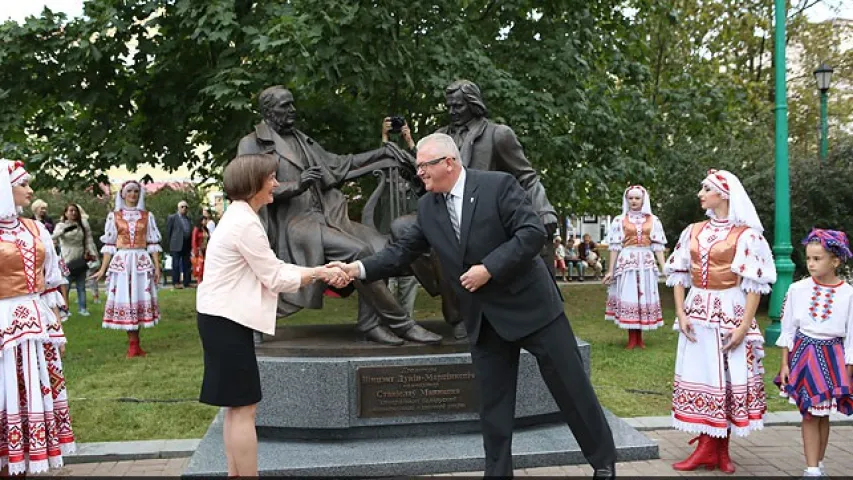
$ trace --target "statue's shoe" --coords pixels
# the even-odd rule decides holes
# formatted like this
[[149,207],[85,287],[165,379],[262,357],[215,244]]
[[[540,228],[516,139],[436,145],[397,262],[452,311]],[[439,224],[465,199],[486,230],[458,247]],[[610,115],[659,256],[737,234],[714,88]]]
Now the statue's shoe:
[[365,340],[381,344],[396,346],[402,345],[404,341],[384,326],[379,325],[364,333]]
[[453,326],[453,334],[454,338],[458,340],[462,340],[467,338],[467,331],[463,321],[461,321]]
[[396,332],[399,337],[414,342],[428,344],[437,344],[441,342],[442,338],[441,336],[427,330],[423,327],[415,323],[412,327],[404,331]]

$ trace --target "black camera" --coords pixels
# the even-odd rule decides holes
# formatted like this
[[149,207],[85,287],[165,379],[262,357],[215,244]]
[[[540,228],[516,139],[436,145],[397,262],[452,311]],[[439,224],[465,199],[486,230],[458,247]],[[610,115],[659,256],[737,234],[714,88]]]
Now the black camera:
[[394,116],[390,117],[391,127],[390,133],[400,133],[402,128],[402,127],[406,125],[405,119],[401,116]]

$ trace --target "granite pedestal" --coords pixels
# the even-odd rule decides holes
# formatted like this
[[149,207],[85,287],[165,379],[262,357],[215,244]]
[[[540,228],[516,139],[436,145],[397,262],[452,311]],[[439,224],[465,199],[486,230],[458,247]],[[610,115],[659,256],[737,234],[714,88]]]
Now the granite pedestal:
[[[441,346],[410,344],[395,348],[358,342],[351,325],[287,327],[257,348],[264,397],[257,411],[259,442],[259,470],[262,475],[378,477],[481,470],[484,463],[476,396],[466,341],[454,341],[446,324],[437,321],[421,323],[446,338]],[[568,427],[558,418],[559,411],[543,382],[534,357],[522,349],[520,359],[513,454],[516,468],[586,463]],[[226,471],[220,411],[190,461],[184,476],[224,475]],[[658,445],[617,417],[606,411],[621,461],[658,458]],[[590,345],[577,339],[588,376]]]

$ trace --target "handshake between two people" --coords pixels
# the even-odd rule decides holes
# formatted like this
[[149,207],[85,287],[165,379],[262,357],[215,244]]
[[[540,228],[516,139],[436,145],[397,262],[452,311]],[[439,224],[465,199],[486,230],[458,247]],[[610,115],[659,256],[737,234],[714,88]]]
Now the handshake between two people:
[[[333,281],[328,281],[321,273],[320,278],[337,289],[347,285],[353,280],[359,278],[361,273],[358,263],[345,263],[338,261],[325,264],[324,273]],[[484,265],[479,264],[471,267],[464,273],[460,277],[460,282],[463,287],[470,292],[475,292],[484,285],[491,279],[491,275]]]

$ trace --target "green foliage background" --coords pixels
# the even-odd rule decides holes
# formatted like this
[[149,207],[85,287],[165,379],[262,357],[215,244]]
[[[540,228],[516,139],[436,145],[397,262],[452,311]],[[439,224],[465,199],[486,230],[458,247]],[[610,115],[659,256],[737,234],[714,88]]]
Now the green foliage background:
[[[295,92],[300,127],[329,150],[345,154],[378,147],[381,119],[390,114],[405,115],[417,139],[446,122],[443,89],[453,80],[467,77],[480,85],[492,119],[512,126],[542,178],[551,200],[561,214],[612,214],[618,211],[624,186],[639,183],[647,186],[672,238],[688,223],[702,218],[692,194],[707,167],[726,168],[738,174],[754,197],[772,239],[773,170],[773,4],[764,0],[715,0],[704,2],[673,0],[552,0],[436,0],[427,4],[396,0],[370,2],[295,0],[262,3],[249,0],[85,0],[83,17],[72,19],[47,11],[22,23],[0,23],[0,148],[6,157],[26,158],[39,187],[74,192],[107,180],[105,172],[113,165],[155,164],[170,170],[187,165],[200,180],[216,177],[235,152],[236,143],[258,120],[255,96],[267,85],[284,84]],[[842,186],[851,179],[841,166],[817,168],[817,92],[810,74],[789,75],[789,121],[793,202],[798,206],[796,222],[845,225],[848,217],[834,206],[839,194],[821,187],[819,179],[831,174]],[[845,24],[809,23],[804,13],[818,2],[798,0],[789,3],[787,33],[790,48],[797,47],[800,63],[807,66],[825,61],[836,67],[835,84],[853,82],[853,51],[842,51]],[[843,126],[853,120],[853,96],[830,94],[830,123]],[[367,180],[345,186],[357,214],[371,185]],[[831,128],[833,150],[845,143],[843,129]],[[804,229],[795,223],[795,238]]]

